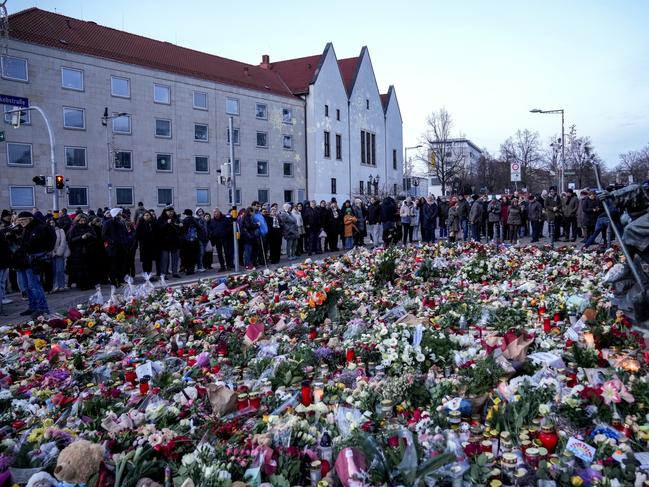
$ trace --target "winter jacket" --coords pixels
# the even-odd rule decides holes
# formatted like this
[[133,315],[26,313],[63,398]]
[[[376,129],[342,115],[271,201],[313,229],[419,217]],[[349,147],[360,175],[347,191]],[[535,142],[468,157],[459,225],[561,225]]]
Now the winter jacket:
[[368,218],[367,218],[369,226],[376,224],[381,223],[381,209],[380,204],[377,200],[376,202],[372,204],[367,207]]
[[583,222],[584,226],[590,226],[595,225],[598,215],[602,212],[602,208],[599,201],[596,199],[592,199],[589,197],[583,202]]
[[544,201],[544,205],[546,216],[548,222],[554,222],[561,214],[561,210],[562,206],[560,196],[555,194],[554,196],[547,195]]
[[302,214],[297,208],[294,208],[291,212],[292,216],[295,218],[298,229],[299,235],[304,235],[305,233],[305,229]]
[[444,226],[446,224],[448,217],[449,206],[448,202],[438,200],[437,207],[438,205],[438,218],[440,226]]
[[522,225],[522,208],[518,205],[510,205],[507,223],[509,225]]
[[481,203],[476,199],[471,206],[469,214],[469,223],[476,224],[481,223],[483,211],[483,207]]
[[218,239],[224,239],[232,235],[232,220],[222,213],[219,218],[213,217],[209,222],[207,226],[208,234],[210,240],[214,243]]
[[292,214],[285,211],[283,211],[278,214],[282,226],[282,230],[283,236],[286,240],[299,238],[299,232],[296,219]]
[[82,224],[74,223],[71,227],[67,234],[67,240],[70,250],[70,255],[66,262],[66,271],[72,283],[76,283],[80,289],[90,289],[100,281],[104,272],[105,258],[105,251],[102,242],[93,226],[89,224]]
[[493,200],[488,203],[487,211],[488,215],[488,222],[493,223],[500,222],[501,216],[500,217],[501,209],[501,203],[497,200]]
[[348,214],[347,213],[344,217],[344,237],[352,237],[354,233],[354,230],[357,219],[354,215]]
[[65,233],[62,228],[55,228],[56,238],[56,242],[53,250],[52,251],[52,256],[63,257],[67,257],[69,253],[69,250]]
[[438,213],[438,207],[435,202],[431,203],[426,202],[423,207],[422,221],[421,223],[423,228],[427,229],[432,230],[436,228],[436,224]]
[[169,217],[164,213],[158,218],[158,224],[157,224],[159,239],[159,246],[161,251],[172,251],[179,250],[180,246],[180,237],[182,233],[182,227],[178,221],[176,216],[170,221]]
[[578,202],[578,198],[575,195],[569,196],[563,201],[562,208],[563,215],[567,218],[571,218],[576,216],[579,205]]
[[303,209],[302,216],[305,228],[310,229],[314,229],[318,230],[321,228],[322,224],[320,220],[320,214],[317,208],[312,208],[309,206]]
[[458,206],[451,206],[448,211],[447,226],[449,232],[455,234],[459,232],[460,223],[459,212]]
[[241,235],[244,243],[251,244],[257,242],[260,236],[259,223],[255,220],[254,215],[245,214],[241,221]]
[[393,198],[389,197],[385,197],[380,205],[380,215],[382,223],[392,222],[396,221],[397,206]]
[[357,227],[359,231],[364,232],[365,230],[365,210],[363,206],[353,205],[352,209],[357,220],[356,223],[356,227]]
[[533,222],[538,222],[542,220],[543,214],[543,209],[541,204],[536,198],[528,204],[527,213],[529,220]]
[[259,230],[260,235],[263,236],[267,235],[268,231],[268,227],[265,219],[263,215],[259,212],[254,212],[253,217],[254,221],[258,224]]
[[469,218],[470,206],[469,202],[465,199],[460,199],[462,200],[459,200],[457,205],[458,213],[460,220],[466,220]]
[[411,222],[411,206],[409,206],[405,201],[401,204],[400,208],[400,212],[399,210],[401,222],[403,224],[410,224]]
[[338,207],[334,208],[332,207],[327,210],[327,215],[325,221],[325,230],[328,235],[332,236],[341,234],[343,227],[343,216],[342,212]]
[[119,251],[128,249],[129,245],[129,237],[126,225],[120,218],[112,218],[104,221],[102,228],[102,238],[107,243],[106,251],[110,257],[117,255]]
[[136,228],[135,236],[140,248],[140,259],[143,261],[150,259],[154,260],[157,256],[158,251],[157,224],[155,220],[151,219],[148,221],[141,219]]

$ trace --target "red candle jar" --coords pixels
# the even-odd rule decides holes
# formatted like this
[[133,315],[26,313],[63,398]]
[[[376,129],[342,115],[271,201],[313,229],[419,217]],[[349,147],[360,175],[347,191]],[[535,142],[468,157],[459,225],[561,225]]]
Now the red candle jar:
[[543,329],[545,333],[549,333],[551,329],[551,322],[550,318],[545,317],[543,321]]
[[347,363],[350,363],[355,361],[356,355],[355,357],[355,352],[353,348],[349,348],[346,352],[346,359]]
[[544,307],[540,307],[538,311],[539,316],[540,315],[544,315],[546,312],[546,308]]
[[558,435],[552,426],[543,426],[538,436],[538,439],[541,443],[545,449],[547,449],[548,453],[553,453],[556,446],[558,442]]
[[247,409],[249,406],[249,395],[246,393],[239,393],[237,397],[237,410],[240,411]]
[[560,315],[559,313],[555,313],[553,317],[553,319],[555,323],[559,321],[560,321]]
[[125,382],[130,382],[134,386],[137,380],[137,375],[134,368],[132,367],[127,367],[125,371],[124,376]]
[[311,328],[309,332],[309,339],[311,340],[315,340],[317,337],[317,332],[315,328]]
[[309,381],[306,381],[302,382],[301,392],[301,396],[302,404],[307,407],[311,405],[312,399],[312,390]]
[[259,393],[253,393],[249,394],[249,406],[254,409],[257,410],[261,407],[261,394]]
[[147,376],[140,379],[139,386],[139,391],[141,395],[145,395],[148,393],[149,389],[149,384],[150,378]]
[[482,453],[487,453],[487,452],[491,453],[493,448],[491,440],[483,440],[480,444],[480,449]]

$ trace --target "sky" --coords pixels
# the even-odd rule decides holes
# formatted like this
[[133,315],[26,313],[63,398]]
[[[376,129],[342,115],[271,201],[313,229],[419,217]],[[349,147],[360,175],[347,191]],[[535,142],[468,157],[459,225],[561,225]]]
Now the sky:
[[187,0],[183,2],[140,0],[85,1],[77,0],[7,0],[9,14],[33,6],[175,44],[257,65],[265,53],[273,61],[322,53],[326,43],[331,41],[339,58],[357,56],[365,44],[368,48],[381,93],[394,84],[402,113],[404,147],[418,144],[426,127],[426,116],[444,106],[453,117],[455,135],[461,134],[496,155],[502,142],[520,129],[537,130],[544,144],[561,133],[561,116],[529,113],[529,109],[565,109],[566,133],[574,123],[579,135],[589,136],[602,160],[611,168],[619,162],[619,154],[649,145],[649,19],[649,0],[498,1],[494,0],[437,1],[331,0],[327,2]]

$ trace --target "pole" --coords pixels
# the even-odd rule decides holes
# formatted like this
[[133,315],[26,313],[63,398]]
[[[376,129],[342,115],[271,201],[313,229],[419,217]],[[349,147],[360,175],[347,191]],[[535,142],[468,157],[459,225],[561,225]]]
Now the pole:
[[561,176],[560,180],[561,190],[562,194],[565,190],[565,141],[564,118],[564,111],[562,108],[561,112],[562,134],[562,157]]
[[[232,207],[236,207],[236,177],[234,163],[234,142],[233,121],[233,117],[229,116],[229,140],[230,144],[229,151],[230,155],[231,181]],[[234,258],[235,272],[240,272],[239,259],[239,252],[237,235],[238,233],[237,216],[237,212],[231,212],[233,223],[233,246]]]
[[111,155],[110,140],[108,126],[108,122],[112,117],[104,117],[106,132],[107,156],[108,168],[107,166],[108,174],[107,182],[108,200],[108,207],[112,209],[112,195],[111,172]]
[[[631,271],[636,282],[642,291],[644,292],[645,288],[641,277],[630,255],[626,246],[622,240],[622,236],[614,223],[608,205],[603,200],[602,205],[606,214],[609,218],[609,222],[618,241]],[[598,164],[593,164],[594,167],[597,185],[599,190],[603,191],[600,179]]]

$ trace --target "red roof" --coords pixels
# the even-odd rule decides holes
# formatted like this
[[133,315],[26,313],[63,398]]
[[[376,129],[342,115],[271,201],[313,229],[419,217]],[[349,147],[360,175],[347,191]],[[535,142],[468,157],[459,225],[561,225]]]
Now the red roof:
[[389,101],[389,93],[385,93],[387,94],[380,94],[380,96],[383,108],[384,108],[384,111],[388,109],[387,108]]
[[349,58],[338,60],[339,67],[343,81],[349,95],[350,95],[352,90],[355,79],[357,68],[357,66],[360,61],[360,57],[355,57],[353,58]]
[[323,55],[319,54],[305,57],[270,63],[270,70],[277,72],[294,94],[303,94],[308,92],[309,86],[313,81],[317,71]]
[[275,71],[196,51],[168,43],[147,38],[99,25],[94,22],[84,21],[35,8],[30,8],[10,16],[10,37],[26,42],[155,69],[163,71],[286,96],[292,96],[291,91]]

